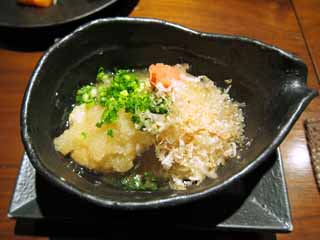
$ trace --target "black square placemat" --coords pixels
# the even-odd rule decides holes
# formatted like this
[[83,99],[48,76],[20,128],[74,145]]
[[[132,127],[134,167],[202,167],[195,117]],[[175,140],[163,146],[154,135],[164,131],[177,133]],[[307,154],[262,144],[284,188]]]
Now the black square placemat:
[[103,208],[97,206],[59,189],[37,174],[26,155],[24,155],[9,210],[8,216],[29,224],[34,222],[41,225],[42,231],[52,231],[52,225],[55,231],[84,231],[89,228],[81,226],[95,226],[97,231],[110,230],[110,226],[115,229],[125,226],[132,228],[144,226],[150,228],[154,226],[171,227],[184,229],[205,230],[265,231],[276,232],[292,232],[292,225],[289,204],[280,153],[278,149],[268,160],[251,174],[234,184],[226,190],[210,198],[177,207],[148,211],[120,211]]

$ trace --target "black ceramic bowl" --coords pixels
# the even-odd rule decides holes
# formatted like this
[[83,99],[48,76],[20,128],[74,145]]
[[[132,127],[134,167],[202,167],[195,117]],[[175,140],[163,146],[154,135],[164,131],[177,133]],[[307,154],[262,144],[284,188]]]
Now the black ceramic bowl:
[[[52,46],[42,57],[33,73],[24,97],[21,115],[21,128],[24,145],[31,162],[38,172],[60,187],[81,197],[103,206],[131,209],[168,206],[196,200],[216,193],[228,187],[231,183],[252,171],[272,153],[285,137],[294,123],[310,101],[317,95],[316,91],[308,89],[306,85],[307,71],[306,65],[294,56],[272,46],[242,37],[218,35],[197,32],[174,24],[154,19],[114,18],[93,21],[81,27]],[[245,102],[246,136],[253,141],[251,146],[241,154],[243,159],[230,161],[218,171],[219,179],[207,180],[200,185],[184,191],[167,190],[152,193],[140,192],[127,192],[104,184],[96,185],[92,178],[80,177],[76,172],[66,166],[69,162],[63,161],[54,148],[52,139],[61,133],[74,100],[75,91],[79,86],[94,80],[99,65],[111,70],[115,67],[130,68],[144,67],[157,62],[163,62],[168,64],[187,63],[191,64],[191,74],[207,75],[220,86],[225,88],[224,79],[233,79],[230,95],[239,102]]]

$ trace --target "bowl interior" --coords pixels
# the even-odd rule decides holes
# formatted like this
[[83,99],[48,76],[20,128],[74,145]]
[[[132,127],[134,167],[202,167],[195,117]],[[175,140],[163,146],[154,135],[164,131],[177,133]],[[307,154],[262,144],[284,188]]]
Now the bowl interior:
[[[199,193],[222,184],[240,172],[270,147],[270,145],[292,116],[305,96],[307,91],[305,86],[306,72],[305,65],[269,47],[250,41],[234,37],[228,37],[200,34],[163,23],[143,20],[125,21],[98,21],[71,35],[57,44],[46,53],[33,75],[32,82],[27,90],[28,100],[25,104],[26,130],[28,137],[24,137],[25,144],[31,149],[34,156],[31,160],[37,168],[46,169],[44,174],[51,178],[59,179],[66,186],[72,186],[89,198],[121,203],[140,203],[186,196]],[[242,152],[240,160],[234,159],[219,169],[217,179],[206,180],[199,186],[193,187],[185,191],[166,190],[152,193],[140,192],[126,192],[100,182],[99,176],[83,174],[79,175],[74,166],[70,166],[69,161],[61,159],[61,155],[56,152],[53,145],[53,139],[62,132],[74,101],[76,89],[85,84],[94,81],[98,68],[102,65],[105,69],[122,68],[143,68],[158,61],[169,64],[184,63],[190,63],[190,73],[197,75],[206,75],[214,81],[219,86],[224,88],[228,86],[223,80],[232,79],[232,87],[230,93],[235,100],[247,104],[244,108],[246,126],[245,133],[252,144]]]

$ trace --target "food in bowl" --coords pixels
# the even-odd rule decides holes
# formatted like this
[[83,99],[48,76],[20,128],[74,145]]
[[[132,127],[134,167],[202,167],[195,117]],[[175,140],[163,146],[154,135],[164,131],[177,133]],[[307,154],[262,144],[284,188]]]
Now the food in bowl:
[[[99,67],[96,82],[82,87],[76,93],[76,104],[69,116],[69,127],[59,136],[54,139],[55,149],[64,155],[70,155],[72,159],[81,165],[98,172],[111,173],[118,173],[121,177],[121,186],[128,190],[142,190],[153,191],[159,189],[159,182],[168,182],[171,189],[183,190],[192,185],[200,184],[205,178],[217,178],[217,168],[230,159],[236,157],[244,140],[244,118],[240,103],[233,100],[228,93],[231,86],[225,89],[218,88],[207,76],[193,76],[187,72],[189,66],[185,64],[179,64],[172,66],[159,63],[150,65],[148,70],[117,70],[113,72],[108,72]],[[140,163],[136,158],[154,147],[156,160],[145,164],[143,173],[136,170]]]
[[37,7],[46,8],[56,4],[57,2],[57,0],[17,0],[18,3],[22,5],[34,6]]

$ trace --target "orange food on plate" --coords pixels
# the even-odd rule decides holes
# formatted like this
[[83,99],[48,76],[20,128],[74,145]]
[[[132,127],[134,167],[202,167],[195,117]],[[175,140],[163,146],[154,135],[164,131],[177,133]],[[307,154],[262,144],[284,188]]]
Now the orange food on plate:
[[46,8],[44,7],[51,7],[49,6],[53,5],[54,1],[52,0],[18,0],[17,2],[24,5],[28,5],[33,6]]

